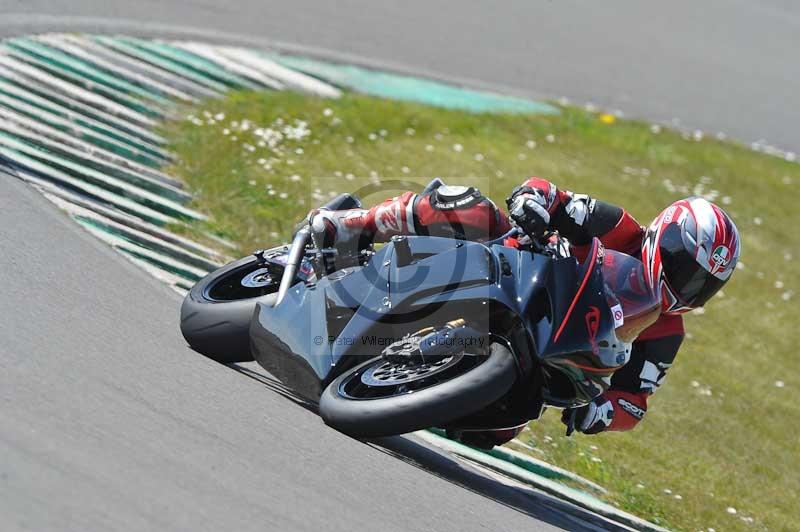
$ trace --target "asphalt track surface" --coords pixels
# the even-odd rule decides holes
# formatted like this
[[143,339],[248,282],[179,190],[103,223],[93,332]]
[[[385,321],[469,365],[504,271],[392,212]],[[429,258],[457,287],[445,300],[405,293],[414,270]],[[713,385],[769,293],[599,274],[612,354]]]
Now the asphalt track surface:
[[[372,444],[357,442],[326,428],[313,411],[287,397],[270,378],[214,364],[187,349],[176,326],[180,297],[79,228],[32,189],[5,174],[0,174],[0,397],[0,521],[3,530],[444,530],[592,529],[591,518],[538,493],[508,485],[438,453],[409,438],[391,438]],[[428,72],[508,87],[518,92],[593,101],[653,119],[683,118],[688,125],[724,131],[745,139],[764,137],[788,148],[799,147],[800,79],[796,57],[799,9],[786,1],[708,1],[702,8],[683,0],[657,6],[626,1],[614,7],[580,2],[508,3],[488,9],[478,2],[460,2],[458,9],[431,2],[364,3],[299,0],[283,4],[252,0],[238,2],[90,0],[0,0],[0,35],[72,29],[202,37],[253,42],[284,41],[371,58],[380,63],[418,67]]]
[[673,0],[666,2],[557,0],[454,1],[430,0],[290,0],[237,0],[0,0],[0,35],[15,35],[51,29],[124,32],[154,35],[174,34],[226,41],[241,40],[254,44],[281,41],[319,52],[334,51],[438,75],[502,86],[518,93],[556,97],[565,96],[579,103],[592,102],[658,122],[678,118],[683,125],[713,133],[720,131],[746,141],[764,139],[781,148],[800,152],[800,61],[796,58],[800,43],[800,3],[792,0]]
[[25,530],[211,530],[345,531],[590,530],[612,526],[545,495],[520,486],[511,486],[432,450],[410,437],[387,438],[367,445],[328,429],[310,408],[290,398],[269,376],[219,365],[191,351],[180,336],[177,320],[181,297],[89,235],[25,183],[0,172],[0,267],[4,288],[0,303],[0,523],[2,531]]

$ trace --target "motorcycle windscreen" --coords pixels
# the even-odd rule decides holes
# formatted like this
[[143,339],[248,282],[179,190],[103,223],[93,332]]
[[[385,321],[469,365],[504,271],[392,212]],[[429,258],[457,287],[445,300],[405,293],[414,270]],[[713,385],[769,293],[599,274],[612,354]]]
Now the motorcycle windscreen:
[[638,335],[657,320],[661,312],[661,304],[659,296],[653,292],[645,281],[644,267],[641,261],[626,254],[611,250],[606,250],[603,259],[602,269],[605,283],[618,301],[619,306],[612,306],[617,337],[624,342],[630,343],[634,341]]

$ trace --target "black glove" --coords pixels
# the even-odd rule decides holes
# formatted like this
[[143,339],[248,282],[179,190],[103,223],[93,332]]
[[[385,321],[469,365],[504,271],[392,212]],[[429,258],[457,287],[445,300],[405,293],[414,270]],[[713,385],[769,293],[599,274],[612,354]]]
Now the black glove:
[[[562,422],[568,427],[568,431],[571,428],[585,434],[596,434],[604,431],[611,425],[614,415],[614,408],[612,402],[601,395],[589,403],[580,407],[565,409],[562,415]],[[574,414],[574,425],[570,427],[570,422],[573,421],[573,412]]]
[[516,189],[506,201],[508,208],[511,222],[532,238],[536,238],[542,235],[548,230],[550,221],[550,215],[546,208],[546,199],[537,189],[528,187],[524,187]]

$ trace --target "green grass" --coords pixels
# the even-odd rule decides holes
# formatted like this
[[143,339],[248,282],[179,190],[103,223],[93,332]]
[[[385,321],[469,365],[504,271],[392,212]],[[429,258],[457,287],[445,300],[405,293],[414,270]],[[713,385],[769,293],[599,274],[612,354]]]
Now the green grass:
[[[617,120],[567,107],[560,116],[479,115],[352,95],[333,101],[282,93],[237,93],[186,111],[189,116],[163,126],[179,161],[170,171],[182,177],[198,195],[194,206],[214,217],[204,228],[235,241],[243,254],[289,237],[296,221],[335,192],[359,190],[378,180],[407,179],[420,184],[437,175],[452,183],[476,183],[500,205],[512,187],[531,174],[549,178],[565,189],[583,192],[624,206],[643,223],[648,223],[668,202],[693,194],[707,194],[730,212],[743,235],[742,265],[724,291],[707,305],[705,312],[687,317],[687,339],[661,391],[652,398],[646,420],[633,432],[564,438],[557,411],[549,411],[520,438],[535,448],[533,454],[599,482],[611,490],[610,500],[626,510],[681,530],[796,529],[800,511],[796,498],[800,491],[800,377],[795,326],[800,255],[800,222],[794,185],[800,182],[800,165],[756,153],[741,145],[708,139],[696,140],[671,131],[654,131],[648,124]],[[281,129],[300,120],[307,124],[308,136],[259,147],[261,128]],[[373,185],[372,202],[390,195],[398,185]]]

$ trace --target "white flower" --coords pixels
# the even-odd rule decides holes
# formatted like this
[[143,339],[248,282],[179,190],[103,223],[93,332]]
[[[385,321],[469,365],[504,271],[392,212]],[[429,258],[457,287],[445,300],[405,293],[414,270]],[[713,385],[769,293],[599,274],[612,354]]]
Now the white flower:
[[337,177],[342,177],[342,175],[343,175],[341,171],[334,171],[334,176]]
[[782,297],[782,300],[787,301],[788,301],[793,297],[794,293],[794,292],[790,290],[791,291],[784,292],[781,297]]
[[225,118],[225,114],[223,113],[216,113],[218,114],[214,115],[215,120],[220,121],[224,120]]
[[725,205],[727,205],[731,204],[732,200],[730,196],[724,196],[721,198],[721,202]]
[[756,225],[761,225],[763,221],[762,218],[758,217],[756,217],[753,219],[753,223]]
[[342,121],[339,117],[335,117],[331,120],[330,125],[335,127],[336,126],[340,125],[342,122]]
[[796,160],[796,154],[793,152],[787,152],[785,155],[785,160],[789,162],[795,162]]
[[226,128],[222,130],[222,134],[227,136],[228,135],[230,134],[230,130]]
[[778,280],[774,283],[775,288],[779,289],[782,288],[783,288],[784,284],[782,281]]
[[696,142],[702,141],[702,140],[704,136],[703,132],[700,130],[695,130],[692,135],[693,140],[698,141]]
[[251,180],[247,183],[251,186],[254,186],[258,183],[254,180]]
[[376,134],[375,133],[371,133],[368,135],[368,139],[372,141],[374,141],[378,138]]
[[347,136],[345,139],[346,142],[350,144],[354,142],[354,138],[351,136]]
[[411,136],[415,135],[415,129],[408,127],[405,131],[406,135]]
[[551,134],[548,134],[545,138],[545,139],[548,143],[552,143],[555,142],[556,138],[555,135]]
[[480,153],[476,153],[474,157],[475,161],[477,161],[479,162],[484,160],[484,155]]
[[304,152],[303,148],[297,148],[295,151],[296,154],[299,155],[303,154]]
[[429,144],[425,146],[425,150],[428,152],[433,152],[434,150],[434,146]]
[[774,386],[778,388],[784,388],[785,386],[785,385],[784,381],[781,380],[777,380],[774,382]]
[[637,483],[636,486],[636,488],[640,489],[644,489],[645,487],[645,485],[641,483]]
[[332,116],[334,112],[333,111],[333,110],[329,108],[325,108],[323,111],[323,116],[328,117]]
[[650,126],[650,130],[652,134],[659,134],[661,131],[661,126],[657,124],[653,124]]
[[678,494],[675,494],[674,497],[674,499],[678,500],[682,500],[682,496]]
[[598,457],[592,457],[591,460],[592,462],[601,463],[602,461],[603,460]]
[[289,179],[293,182],[297,182],[301,181],[301,176],[297,174],[293,174]]
[[733,515],[737,514],[737,510],[733,507],[728,507],[726,510],[727,513]]
[[533,140],[529,140],[526,142],[526,146],[530,149],[534,149],[536,146],[536,142]]
[[497,178],[503,177],[504,175],[504,174],[501,170],[497,170],[495,173]]
[[519,153],[517,156],[519,160],[526,160],[527,156],[527,155],[523,153]]
[[462,145],[457,143],[458,144],[454,144],[452,148],[455,152],[461,152],[463,151],[463,147]]
[[269,196],[275,195],[276,193],[274,189],[268,189],[267,192]]
[[672,494],[672,490],[670,489],[664,489],[663,492],[664,493],[670,495],[668,494]]
[[386,137],[388,133],[387,130],[383,129],[382,129],[378,132],[381,137]]
[[696,388],[700,386],[700,383],[698,381],[694,380],[693,379],[690,383],[691,386]]
[[405,166],[402,166],[401,168],[401,172],[405,174],[408,174],[410,171],[409,167]]
[[287,199],[288,198],[288,194],[286,192],[282,192],[279,194],[279,198],[283,199]]
[[345,175],[345,179],[349,181],[351,181],[355,178],[354,174],[350,173],[348,173]]

